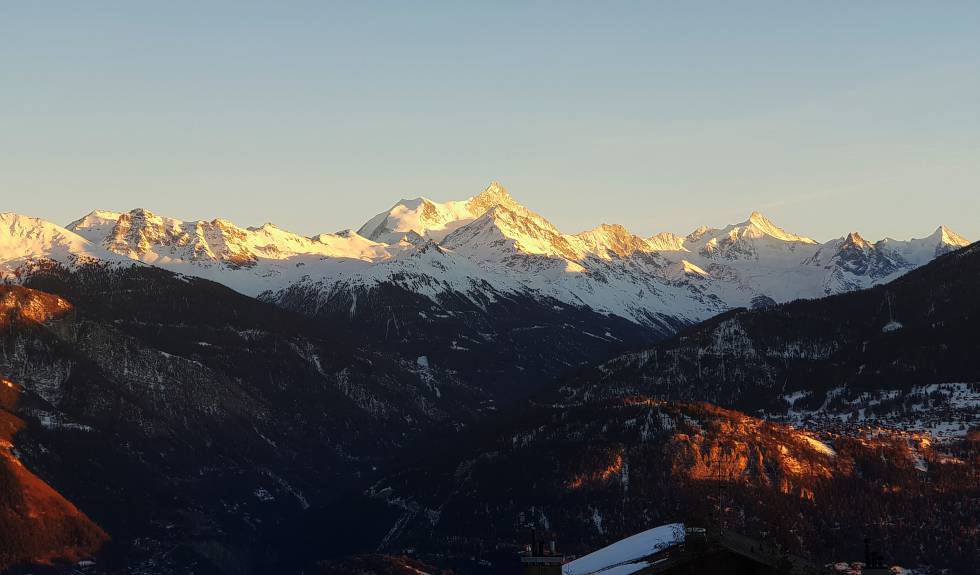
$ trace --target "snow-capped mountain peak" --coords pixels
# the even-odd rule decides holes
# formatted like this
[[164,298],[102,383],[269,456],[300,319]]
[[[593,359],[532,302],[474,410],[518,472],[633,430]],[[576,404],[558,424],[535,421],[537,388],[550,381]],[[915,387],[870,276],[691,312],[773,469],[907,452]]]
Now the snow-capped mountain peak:
[[938,244],[948,246],[955,248],[963,247],[970,244],[970,242],[944,225],[940,225],[931,237],[938,236]]
[[782,241],[791,242],[798,242],[808,244],[815,244],[819,243],[810,238],[791,233],[778,226],[760,212],[754,211],[746,222],[737,226],[744,229],[748,233],[762,234]]
[[420,237],[432,237],[440,239],[464,223],[472,220],[475,216],[468,208],[465,202],[453,201],[442,203],[437,203],[423,197],[411,199],[403,199],[386,211],[376,215],[358,229],[359,234],[371,240],[391,244],[400,242],[406,235],[414,234]]
[[103,210],[94,210],[85,216],[66,225],[65,228],[72,231],[94,243],[99,244],[110,232],[122,214],[119,212]]
[[592,230],[578,234],[576,237],[583,241],[589,251],[605,259],[609,259],[614,256],[619,258],[628,257],[637,252],[652,251],[656,249],[650,241],[633,234],[623,226],[618,224],[602,224]]
[[23,263],[33,259],[46,259],[65,264],[88,259],[115,262],[119,259],[76,233],[48,221],[33,217],[8,212],[0,214],[0,276],[8,275]]
[[446,237],[442,243],[445,247],[460,253],[483,260],[496,261],[509,258],[517,253],[547,256],[571,260],[577,260],[581,254],[570,243],[569,238],[565,236],[547,220],[519,205],[514,209],[504,204],[494,204],[477,219],[460,227]]
[[152,261],[160,257],[205,262],[221,261],[234,266],[248,266],[254,264],[255,257],[248,248],[247,239],[248,231],[237,227],[231,222],[221,218],[208,221],[187,222],[158,215],[144,208],[138,208],[122,214],[102,242],[105,247],[115,253],[138,259],[148,259]]
[[474,217],[478,217],[490,209],[495,206],[500,205],[512,210],[517,209],[519,205],[504,187],[496,181],[492,181],[484,191],[477,195],[469,199],[466,203],[467,208]]
[[532,213],[514,200],[503,186],[494,181],[481,193],[466,200],[438,203],[423,197],[411,199],[402,199],[388,210],[375,216],[358,229],[358,233],[369,239],[394,245],[405,239],[414,244],[418,242],[418,237],[440,241],[457,229],[474,221],[496,206],[500,206],[519,213]]
[[78,233],[114,254],[187,274],[213,279],[252,296],[304,276],[308,264],[324,265],[324,260],[339,268],[390,258],[393,247],[367,239],[352,231],[335,234],[320,234],[311,238],[290,232],[270,223],[257,227],[241,227],[226,219],[185,221],[158,215],[144,208],[138,208],[125,213],[95,212],[69,225]]
[[846,236],[842,245],[841,244],[841,249],[858,249],[863,251],[867,251],[873,249],[873,246],[868,242],[857,232],[851,232]]
[[[75,232],[115,253],[151,263],[176,262],[195,262],[201,264],[221,263],[234,267],[252,265],[260,259],[282,260],[300,255],[316,255],[343,258],[372,259],[386,255],[384,246],[349,231],[343,234],[322,234],[309,238],[285,230],[271,223],[256,227],[241,228],[229,220],[221,218],[188,222],[158,215],[144,208],[138,208],[125,213],[95,212],[68,225]],[[109,221],[113,215],[117,216],[114,221]]]
[[804,265],[816,265],[829,271],[824,278],[824,293],[828,294],[854,290],[876,283],[886,282],[939,256],[964,246],[970,242],[941,225],[933,234],[921,239],[897,240],[889,238],[873,243],[867,241],[858,232],[853,232],[844,237],[825,243],[811,256],[804,260]]
[[970,244],[970,242],[945,226],[941,225],[931,234],[923,238],[904,240],[898,240],[887,238],[876,243],[876,247],[883,250],[894,254],[898,254],[908,263],[915,266],[923,265],[934,258]]
[[799,254],[819,245],[816,241],[810,238],[791,233],[778,226],[759,212],[753,212],[748,219],[740,223],[727,226],[720,230],[703,227],[699,228],[688,237],[686,243],[688,248],[708,258],[718,258],[730,260],[745,259],[755,259],[771,257],[791,257],[800,260]]

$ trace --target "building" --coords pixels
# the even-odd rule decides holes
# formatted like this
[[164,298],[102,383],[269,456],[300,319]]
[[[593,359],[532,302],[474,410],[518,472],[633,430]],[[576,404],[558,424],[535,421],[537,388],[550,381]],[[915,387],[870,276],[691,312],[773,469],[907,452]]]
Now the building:
[[526,546],[520,557],[525,575],[562,575],[562,566],[572,560],[575,556],[565,556],[557,551],[557,538],[554,533],[547,531],[531,530],[530,535],[530,544]]

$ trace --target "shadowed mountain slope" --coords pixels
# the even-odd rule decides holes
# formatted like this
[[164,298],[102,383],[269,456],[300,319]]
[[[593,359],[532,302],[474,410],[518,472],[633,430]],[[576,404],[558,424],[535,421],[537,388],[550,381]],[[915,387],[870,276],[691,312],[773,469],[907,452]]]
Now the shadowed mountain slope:
[[942,257],[886,285],[817,300],[798,301],[756,310],[735,310],[692,327],[648,350],[623,356],[580,373],[563,384],[561,394],[566,402],[641,393],[663,398],[704,400],[745,410],[758,410],[800,418],[810,413],[860,414],[861,407],[867,410],[860,418],[901,408],[902,401],[925,389],[927,393],[937,391],[936,384],[980,383],[980,338],[976,336],[980,318],[980,298],[975,297],[980,283],[980,247],[976,244]]

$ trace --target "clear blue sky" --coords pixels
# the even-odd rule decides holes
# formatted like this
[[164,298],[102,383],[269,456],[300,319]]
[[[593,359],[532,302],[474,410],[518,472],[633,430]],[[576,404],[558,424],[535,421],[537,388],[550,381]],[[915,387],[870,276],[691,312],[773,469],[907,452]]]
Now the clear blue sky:
[[402,197],[465,198],[497,178],[520,200],[571,233],[604,221],[624,224],[643,235],[666,230],[686,233],[697,225],[740,221],[756,208],[795,232],[825,239],[856,229],[870,238],[922,236],[942,222],[972,239],[980,239],[980,2],[442,2],[71,2],[2,2],[0,13],[0,211],[18,211],[65,223],[96,207],[121,210],[142,207],[184,219],[225,217],[247,226],[270,221],[305,234],[355,227]]

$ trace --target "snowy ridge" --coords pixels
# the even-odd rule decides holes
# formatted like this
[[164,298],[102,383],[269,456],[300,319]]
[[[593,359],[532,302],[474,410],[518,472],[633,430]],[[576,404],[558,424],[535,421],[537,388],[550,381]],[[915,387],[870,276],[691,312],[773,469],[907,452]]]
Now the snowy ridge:
[[44,257],[63,262],[80,256],[117,261],[138,261],[185,274],[214,280],[246,294],[273,299],[293,285],[312,286],[326,294],[393,283],[432,298],[451,292],[482,300],[507,292],[542,296],[653,326],[668,317],[684,323],[698,321],[733,307],[824,296],[884,283],[968,242],[944,226],[925,238],[904,241],[885,239],[871,244],[856,233],[824,243],[786,231],[756,211],[746,221],[721,228],[700,227],[685,237],[665,232],[644,239],[619,225],[605,224],[575,235],[563,233],[548,220],[517,202],[500,183],[493,182],[481,193],[462,201],[436,202],[423,197],[400,201],[354,230],[306,237],[269,224],[245,228],[223,219],[183,221],[139,209],[127,212],[95,211],[63,228],[43,221],[10,214],[4,215],[0,254],[8,273],[30,258]]
[[470,221],[476,217],[467,207],[467,202],[449,202],[442,204],[436,203],[426,198],[421,197],[409,200],[402,199],[388,211],[379,214],[367,222],[357,232],[372,240],[388,243],[396,243],[408,237],[440,239],[450,232],[451,225],[464,221]]
[[124,258],[112,253],[65,228],[38,218],[11,213],[0,213],[0,279],[11,279],[22,265],[33,260],[49,260],[65,265],[73,265],[87,261],[99,261],[113,263],[133,263],[128,258]]
[[[120,214],[96,211],[68,225],[68,229],[118,254],[152,263],[157,260],[220,263],[232,266],[250,267],[259,259],[284,260],[299,255],[317,255],[327,257],[372,260],[387,256],[388,252],[385,246],[349,231],[332,234],[321,234],[310,239],[281,229],[269,222],[259,227],[241,228],[226,220],[220,219],[188,222],[160,216],[144,209],[136,209],[129,212]],[[116,217],[112,221],[107,216]]]
[[686,238],[669,232],[661,232],[647,239],[651,248],[656,251],[687,251],[684,244]]
[[482,193],[463,201],[453,201],[438,203],[424,197],[419,197],[412,199],[402,199],[387,211],[376,215],[358,229],[358,234],[373,240],[385,243],[397,243],[404,240],[415,242],[422,238],[440,241],[454,230],[478,218],[496,206],[502,206],[514,210],[523,209],[498,182],[492,182]]
[[407,245],[390,246],[372,241],[350,231],[319,235],[309,238],[283,230],[270,223],[257,227],[242,228],[226,220],[220,219],[187,222],[157,215],[143,208],[124,213],[96,211],[68,225],[68,229],[114,254],[188,275],[203,277],[226,285],[250,296],[299,281],[307,276],[306,265],[328,266],[333,274],[342,274],[348,269],[364,267],[364,263],[389,259],[394,251],[404,250]]

